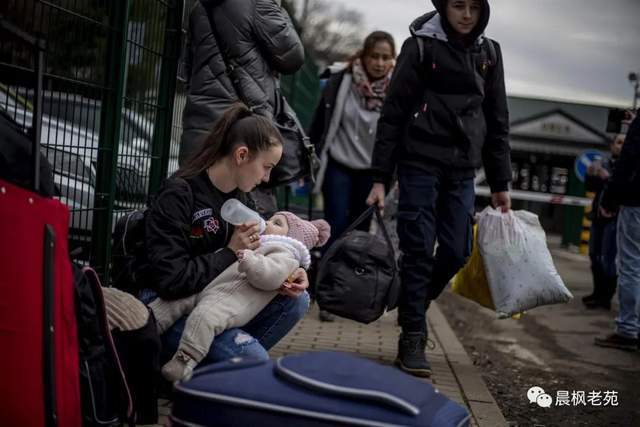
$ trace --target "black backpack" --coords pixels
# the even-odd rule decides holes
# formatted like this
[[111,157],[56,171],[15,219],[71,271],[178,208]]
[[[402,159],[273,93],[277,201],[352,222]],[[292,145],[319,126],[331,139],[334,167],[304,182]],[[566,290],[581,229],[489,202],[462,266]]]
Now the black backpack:
[[146,208],[127,213],[118,220],[114,229],[111,259],[111,281],[114,287],[137,296],[139,292],[147,286],[150,267],[146,257],[145,246],[145,222]]
[[[146,256],[145,229],[145,220],[147,213],[147,207],[127,213],[117,221],[112,238],[113,243],[111,257],[111,283],[115,287],[138,297],[142,289],[149,288],[151,273],[151,267]],[[189,180],[185,180],[189,185],[192,208],[193,211],[194,200],[192,184]]]
[[[378,319],[383,313],[396,307],[399,291],[399,271],[393,246],[379,211],[376,207],[372,206],[363,213],[330,247],[320,262],[316,284],[316,299],[321,308],[339,316],[367,324]],[[374,212],[382,235],[356,230],[357,226]]]

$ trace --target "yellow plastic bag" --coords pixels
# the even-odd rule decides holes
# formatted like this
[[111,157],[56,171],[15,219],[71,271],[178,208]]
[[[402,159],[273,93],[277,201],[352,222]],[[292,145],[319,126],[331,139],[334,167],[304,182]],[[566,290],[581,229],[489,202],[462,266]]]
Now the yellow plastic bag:
[[484,266],[477,242],[477,225],[473,226],[473,235],[474,235],[472,252],[470,258],[462,269],[456,274],[452,280],[452,291],[477,303],[485,307],[493,310],[495,309],[486,276]]
[[[481,305],[492,310],[495,310],[488,282],[486,276],[483,262],[477,242],[477,225],[473,225],[473,244],[471,256],[463,268],[456,274],[452,280],[452,291]],[[523,313],[515,313],[510,317],[516,320],[520,319]]]

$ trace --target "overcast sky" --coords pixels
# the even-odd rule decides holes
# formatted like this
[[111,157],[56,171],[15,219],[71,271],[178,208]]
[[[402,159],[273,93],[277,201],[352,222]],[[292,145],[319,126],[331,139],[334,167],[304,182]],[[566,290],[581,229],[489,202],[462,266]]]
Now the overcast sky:
[[[491,16],[486,35],[500,43],[503,50],[507,91],[511,94],[610,105],[631,107],[633,90],[627,78],[629,71],[640,71],[640,0],[490,0]],[[399,47],[409,34],[408,25],[414,18],[434,8],[430,0],[326,0],[363,12],[367,31],[379,29],[388,31],[393,35]]]

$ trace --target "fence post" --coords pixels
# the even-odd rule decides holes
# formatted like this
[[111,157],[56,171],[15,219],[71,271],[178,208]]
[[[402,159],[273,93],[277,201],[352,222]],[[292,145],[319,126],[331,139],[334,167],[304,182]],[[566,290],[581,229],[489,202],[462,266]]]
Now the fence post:
[[106,89],[102,98],[98,155],[97,160],[97,173],[92,232],[92,244],[93,248],[91,262],[97,272],[101,275],[104,282],[108,283],[109,262],[111,253],[111,237],[117,173],[118,148],[120,140],[122,116],[128,61],[128,51],[127,46],[128,30],[129,0],[118,0],[113,3],[113,13],[110,17],[110,34],[108,40],[105,80]]
[[180,56],[182,41],[182,21],[184,6],[184,0],[174,0],[172,6],[167,9],[164,49],[158,91],[158,110],[154,127],[152,150],[152,160],[150,174],[150,184],[149,193],[153,194],[158,190],[162,181],[167,174],[170,152],[173,111],[176,88],[177,69]]

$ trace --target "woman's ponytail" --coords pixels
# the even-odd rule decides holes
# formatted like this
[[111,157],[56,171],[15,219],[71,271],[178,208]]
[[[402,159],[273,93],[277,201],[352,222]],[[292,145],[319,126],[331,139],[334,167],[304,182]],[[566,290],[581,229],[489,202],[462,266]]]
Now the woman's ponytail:
[[278,130],[267,118],[254,113],[243,103],[237,102],[227,109],[219,120],[215,123],[211,132],[203,142],[201,148],[195,152],[175,174],[175,176],[186,178],[196,176],[230,153],[240,141],[247,146],[251,154],[264,150],[275,144],[282,144],[282,140]]

